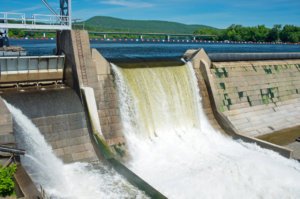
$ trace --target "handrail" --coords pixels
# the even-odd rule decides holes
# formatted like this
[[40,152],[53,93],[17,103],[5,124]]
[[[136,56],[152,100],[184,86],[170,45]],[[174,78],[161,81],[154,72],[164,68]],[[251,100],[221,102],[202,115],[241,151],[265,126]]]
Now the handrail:
[[28,18],[27,19],[26,14],[22,13],[16,13],[4,12],[0,12],[0,20],[2,20],[2,22],[0,22],[0,24],[13,24],[32,25],[55,25],[68,26],[70,23],[70,17],[68,16],[56,15],[52,15],[34,14]]
[[26,151],[22,149],[13,148],[2,145],[0,145],[0,152],[4,152],[11,153],[15,155],[24,155]]

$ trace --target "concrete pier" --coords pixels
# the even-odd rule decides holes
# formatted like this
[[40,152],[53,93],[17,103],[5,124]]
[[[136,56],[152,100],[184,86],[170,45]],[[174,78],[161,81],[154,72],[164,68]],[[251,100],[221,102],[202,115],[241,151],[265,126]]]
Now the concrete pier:
[[[80,87],[90,87],[94,89],[96,103],[102,132],[107,142],[110,146],[116,145],[124,143],[124,139],[121,133],[122,132],[122,128],[117,99],[116,89],[114,83],[114,78],[111,73],[110,63],[95,49],[91,49],[90,46],[88,34],[86,31],[65,31],[60,36],[61,43],[60,48],[68,58],[66,60],[66,66],[64,76],[65,83],[80,93]],[[70,42],[72,45],[67,45],[66,42]],[[73,41],[67,41],[71,39]]]

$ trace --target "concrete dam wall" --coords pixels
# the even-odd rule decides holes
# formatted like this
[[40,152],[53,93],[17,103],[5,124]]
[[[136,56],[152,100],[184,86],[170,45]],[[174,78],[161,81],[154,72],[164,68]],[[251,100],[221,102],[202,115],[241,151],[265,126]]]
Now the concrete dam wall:
[[54,153],[66,163],[81,161],[92,162],[97,160],[97,158],[93,148],[87,127],[86,117],[79,98],[74,91],[69,88],[65,88],[63,89],[50,89],[43,91],[37,91],[15,92],[3,93],[2,96],[7,102],[22,110],[23,113],[29,117],[32,121],[40,130],[45,137],[47,142],[50,143],[53,149]]
[[[232,61],[222,55],[223,62],[213,62],[203,50],[192,50],[186,52],[185,57],[193,62],[195,70],[199,74],[198,79],[204,78],[206,90],[208,90],[210,101],[215,117],[218,122],[227,133],[235,137],[237,135],[242,136],[244,140],[259,142],[261,146],[272,149],[278,149],[280,153],[287,156],[291,156],[291,150],[273,145],[254,138],[261,135],[268,134],[282,130],[282,129],[294,127],[299,125],[299,96],[298,92],[299,84],[299,59],[294,58],[287,60],[270,60],[256,61],[257,57],[253,57],[254,61]],[[236,60],[238,55],[232,56]],[[242,55],[242,59],[248,56]],[[263,54],[259,57],[263,60]],[[216,56],[212,58],[218,60]]]
[[[117,100],[115,96],[115,88],[108,62],[95,50],[91,50],[89,46],[89,39],[86,31],[71,31],[69,32],[63,32],[60,36],[61,41],[59,48],[65,55],[65,64],[60,84],[53,82],[50,84],[40,84],[43,80],[43,70],[35,71],[40,78],[30,79],[34,84],[21,84],[29,79],[22,79],[18,82],[11,81],[12,86],[1,88],[1,95],[8,103],[21,110],[33,123],[44,136],[46,143],[50,144],[54,154],[60,159],[55,159],[51,154],[47,154],[52,162],[48,162],[49,166],[58,167],[65,167],[58,162],[70,163],[83,162],[91,163],[97,167],[103,167],[100,165],[109,163],[133,185],[146,192],[147,195],[159,198],[165,198],[165,197],[115,159],[112,155],[105,156],[113,151],[120,150],[124,144],[124,140],[121,134],[121,127]],[[1,138],[5,144],[14,143],[13,131],[19,131],[25,133],[25,130],[18,126],[20,122],[26,122],[22,125],[29,125],[28,130],[35,132],[37,131],[20,113],[9,105],[11,111],[18,115],[20,121],[13,124],[12,117],[3,103],[3,112],[7,113],[7,117],[3,113],[3,125],[8,126],[3,130]],[[106,182],[102,182],[100,173],[101,169],[95,173],[94,178],[99,178],[98,183],[92,183],[93,179],[84,181],[90,188],[95,189],[102,183],[103,187],[98,187],[99,191],[91,191],[103,194],[101,190],[117,179],[114,172],[109,171],[109,168],[104,167],[106,174],[101,177],[106,178],[105,175],[111,175],[110,179]],[[120,186],[113,187],[119,189],[118,193],[123,192],[124,196],[144,195],[146,193],[141,193],[124,179],[119,179]],[[26,168],[30,170],[30,175],[36,176],[33,180],[39,187],[39,184],[49,191],[48,186],[52,179],[48,183],[46,179],[39,179],[39,175],[43,175],[42,173],[38,174],[33,173],[29,165],[34,164],[33,168],[40,172],[44,169],[34,163],[26,164]],[[87,99],[94,99],[96,103],[96,119],[101,122],[100,131],[95,132],[93,128],[94,119],[88,109],[91,100]],[[61,175],[65,178],[74,178],[72,172],[84,169],[82,172],[89,177],[94,172],[80,167]],[[88,87],[92,88],[94,92],[91,96],[85,96],[88,94],[83,91]],[[25,145],[16,142],[16,146],[21,146],[30,147],[26,141]],[[54,173],[49,178],[62,178]],[[28,153],[40,154],[30,148]],[[49,149],[43,146],[40,150],[44,150],[49,153]],[[56,182],[54,190],[61,189]],[[33,67],[30,62],[26,62],[29,67]],[[11,128],[17,124],[17,129],[13,130]],[[22,62],[16,68],[23,67]],[[85,194],[80,192],[78,196]],[[17,88],[13,87],[16,82]],[[34,142],[32,147],[36,147]],[[43,156],[38,156],[37,160]],[[128,188],[123,190],[123,186]],[[49,173],[54,172],[50,169]],[[114,193],[111,189],[110,194]],[[60,197],[63,192],[58,194]],[[38,139],[44,139],[38,136]],[[16,76],[21,77],[17,73]]]
[[213,63],[209,74],[213,75],[214,85],[210,85],[216,88],[217,92],[215,97],[217,102],[218,108],[240,132],[250,136],[257,136],[267,134],[276,131],[300,125],[300,60],[281,60],[279,61],[259,61],[237,62],[223,62]]
[[[269,176],[265,179],[278,179],[279,170],[287,172],[288,168],[279,166],[282,162],[276,162],[277,157],[284,158],[275,153],[262,148],[267,148],[279,152],[282,156],[290,157],[290,150],[241,134],[227,118],[217,112],[223,113],[216,108],[208,79],[211,75],[205,71],[211,67],[210,63],[206,69],[205,64],[209,62],[209,58],[202,50],[190,52],[190,56],[185,56],[187,63],[179,65],[152,66],[144,67],[134,63],[134,67],[112,66],[117,87],[121,116],[124,127],[124,134],[130,158],[125,164],[132,170],[150,183],[168,197],[173,198],[242,198],[249,188],[260,188],[249,194],[254,197],[276,197],[278,195],[266,194],[263,187],[275,185],[273,181],[267,185],[258,180],[253,180],[257,183],[249,183],[249,178],[254,179],[260,178],[265,174]],[[272,191],[280,193],[277,188],[284,186],[286,181],[282,180]],[[275,172],[271,170],[277,166],[282,167]],[[234,141],[230,136],[238,140]],[[288,161],[295,162],[287,159],[283,158]]]
[[[233,167],[244,168],[257,164],[256,159],[248,162],[241,158],[247,155],[257,156],[268,163],[281,164],[281,158],[269,152],[259,153],[256,149],[240,148],[239,144],[228,144],[232,138],[254,143],[264,148],[271,149],[286,157],[291,157],[291,150],[261,140],[255,137],[299,125],[300,91],[300,59],[277,60],[233,61],[228,60],[212,61],[204,50],[188,50],[183,57],[185,63],[179,66],[170,65],[152,67],[147,64],[147,69],[136,66],[132,69],[111,64],[96,49],[91,49],[87,32],[83,31],[63,31],[58,38],[58,51],[64,54],[64,69],[58,70],[62,84],[43,87],[31,87],[2,89],[1,97],[22,111],[38,128],[52,148],[55,155],[65,163],[76,163],[81,162],[109,164],[132,184],[153,198],[166,198],[157,189],[166,195],[171,197],[181,189],[175,190],[172,183],[164,183],[175,173],[174,179],[185,179],[188,184],[203,182],[195,181],[196,176],[211,172],[205,169],[215,165],[220,172],[220,180],[223,173],[230,176],[227,169]],[[127,96],[132,95],[129,101],[131,111],[143,110],[143,118],[136,120],[131,119],[133,129],[140,124],[136,121],[147,120],[152,129],[152,134],[141,139],[131,135],[124,119],[124,104],[123,91],[120,87],[124,88]],[[6,144],[19,145],[15,142],[12,117],[2,101],[0,103],[0,141]],[[146,109],[151,103],[165,111],[161,111],[154,108]],[[250,187],[255,186],[241,179],[241,184]],[[200,172],[194,175],[184,175],[191,170]],[[144,99],[144,105],[136,106],[139,99]],[[192,188],[181,184],[186,193]],[[264,174],[264,170],[258,170],[258,174],[249,172],[252,175]],[[180,167],[173,167],[169,162],[179,163]],[[128,194],[122,190],[123,185],[118,184],[122,194]],[[42,81],[44,76],[40,76],[33,81]],[[139,195],[139,191],[132,191],[133,196]],[[276,172],[271,173],[269,177],[274,178]],[[182,180],[173,180],[175,185]],[[182,122],[193,118],[193,122]],[[190,197],[198,195],[192,191]],[[120,77],[127,80],[120,83]],[[165,170],[156,170],[156,166]],[[105,176],[106,180],[114,177]],[[151,84],[156,81],[162,84]],[[229,169],[234,174],[234,169]],[[188,164],[200,160],[194,164]],[[196,179],[202,179],[200,175]],[[142,134],[146,132],[135,132]],[[210,179],[216,183],[220,182]],[[148,181],[142,180],[139,176]]]

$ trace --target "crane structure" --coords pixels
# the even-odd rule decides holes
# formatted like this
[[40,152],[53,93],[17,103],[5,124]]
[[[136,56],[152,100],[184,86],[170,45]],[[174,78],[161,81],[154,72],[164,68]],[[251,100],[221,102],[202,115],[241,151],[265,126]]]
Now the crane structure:
[[52,30],[69,30],[72,28],[71,9],[71,0],[59,0],[60,12],[58,13],[51,7],[47,0],[41,0],[42,2],[48,9],[51,13],[50,15],[38,14],[33,14],[32,16],[28,17],[23,13],[0,12],[0,31],[3,35],[8,29],[29,29]]

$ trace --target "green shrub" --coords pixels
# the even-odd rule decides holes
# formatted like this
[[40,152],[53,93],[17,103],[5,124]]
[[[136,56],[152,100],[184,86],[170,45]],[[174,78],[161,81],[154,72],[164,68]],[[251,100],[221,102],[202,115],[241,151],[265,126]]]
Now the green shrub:
[[14,190],[14,185],[13,176],[16,170],[16,164],[12,164],[11,166],[3,168],[0,164],[0,196],[3,197],[9,196],[13,194]]

